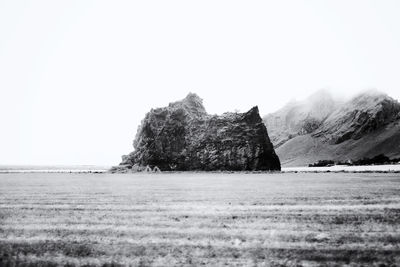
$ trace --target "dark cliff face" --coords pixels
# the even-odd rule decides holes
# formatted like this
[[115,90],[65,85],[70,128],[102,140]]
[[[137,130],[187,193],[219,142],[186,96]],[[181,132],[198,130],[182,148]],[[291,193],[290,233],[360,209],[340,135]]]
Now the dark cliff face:
[[220,116],[207,114],[200,98],[194,94],[190,94],[181,101],[170,103],[168,107],[153,109],[145,116],[139,128],[134,141],[134,151],[127,156],[123,156],[122,164],[128,168],[132,166],[156,166],[162,170],[176,170],[180,171],[191,170],[204,170],[208,171],[217,170],[280,170],[280,162],[269,139],[267,130],[260,117],[258,108],[254,107],[246,113],[225,113]]

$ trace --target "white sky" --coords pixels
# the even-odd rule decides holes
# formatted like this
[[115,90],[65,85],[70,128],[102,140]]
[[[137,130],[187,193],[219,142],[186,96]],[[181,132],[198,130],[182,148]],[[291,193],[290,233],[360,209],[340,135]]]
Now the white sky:
[[362,89],[375,88],[386,92],[396,99],[400,99],[400,1],[334,0],[294,1],[204,1],[83,1],[31,1],[1,0],[0,5],[0,91],[1,95],[0,116],[0,164],[119,164],[121,155],[130,152],[137,127],[147,111],[185,97],[190,90],[203,98],[208,113],[220,113],[237,109],[244,111],[257,104],[262,114],[274,111],[293,98],[300,99],[321,88],[327,88],[342,95],[350,95]]

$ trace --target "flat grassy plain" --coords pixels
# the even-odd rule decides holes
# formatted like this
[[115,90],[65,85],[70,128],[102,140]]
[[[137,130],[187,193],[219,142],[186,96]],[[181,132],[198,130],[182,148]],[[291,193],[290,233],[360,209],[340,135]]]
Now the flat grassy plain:
[[400,266],[400,175],[395,173],[296,173],[255,174],[235,173],[107,174],[84,174],[26,173],[22,174],[0,174],[0,266],[152,266],[318,266],[323,265],[378,266]]

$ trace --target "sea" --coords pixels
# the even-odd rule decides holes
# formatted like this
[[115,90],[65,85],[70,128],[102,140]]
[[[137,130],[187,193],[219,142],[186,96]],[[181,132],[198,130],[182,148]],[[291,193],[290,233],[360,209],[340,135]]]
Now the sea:
[[0,165],[0,173],[103,173],[108,171],[112,167],[110,166],[86,165]]
[[[0,173],[104,173],[108,171],[112,166],[86,165],[0,165]],[[386,165],[378,165],[358,166],[354,166],[336,165],[328,167],[283,167],[281,172],[400,172],[400,164],[390,164]]]

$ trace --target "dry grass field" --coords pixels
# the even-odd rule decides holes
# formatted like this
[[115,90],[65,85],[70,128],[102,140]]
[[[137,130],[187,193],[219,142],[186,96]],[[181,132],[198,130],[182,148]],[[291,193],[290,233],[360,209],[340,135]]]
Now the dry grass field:
[[316,266],[335,265],[364,266],[400,266],[400,174],[314,173],[238,174],[198,173],[156,174],[37,174],[0,174],[0,266],[199,266],[203,265],[220,266]]

